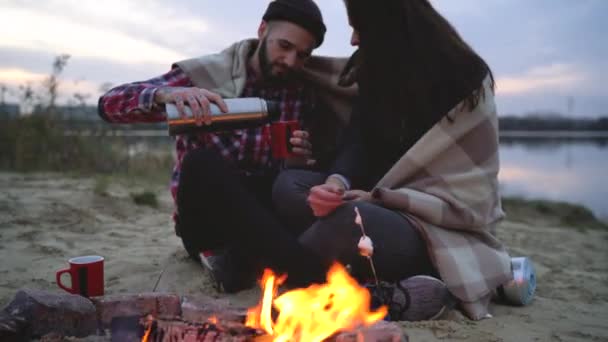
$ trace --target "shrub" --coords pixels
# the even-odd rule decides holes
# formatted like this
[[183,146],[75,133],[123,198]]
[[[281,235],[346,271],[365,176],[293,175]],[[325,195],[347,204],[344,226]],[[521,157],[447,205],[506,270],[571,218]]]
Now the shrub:
[[144,192],[132,193],[130,195],[134,203],[138,205],[144,206],[148,206],[154,208],[158,208],[158,201],[156,196],[154,192],[148,191],[142,191]]

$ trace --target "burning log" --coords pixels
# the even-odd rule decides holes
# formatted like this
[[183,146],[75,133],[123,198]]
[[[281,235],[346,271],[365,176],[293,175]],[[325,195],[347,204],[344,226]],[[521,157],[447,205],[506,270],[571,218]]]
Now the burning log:
[[[127,317],[115,318],[112,323],[112,341],[129,342],[196,342],[272,342],[277,337],[266,334],[260,330],[247,327],[239,321],[230,321],[197,323],[178,320],[171,320],[157,319],[149,315],[145,317]],[[398,324],[381,321],[369,326],[361,327],[347,331],[339,332],[329,337],[324,341],[331,342],[405,342],[409,340]]]
[[245,325],[233,323],[231,327],[210,323],[199,324],[176,321],[156,321],[150,328],[148,338],[145,342],[164,342],[179,341],[190,342],[199,341],[203,342],[212,341],[238,342],[251,341],[262,333],[258,331],[244,326]]
[[108,295],[91,299],[96,308],[97,313],[97,317],[103,328],[109,327],[114,317],[141,317],[147,314],[153,314],[157,317],[164,318],[169,318],[180,317],[182,313],[181,303],[182,298],[176,295],[159,293],[141,293],[137,294],[120,294]]
[[112,341],[128,342],[132,341],[137,342],[172,342],[176,341],[185,342],[205,342],[209,341],[220,342],[231,342],[252,341],[264,333],[258,330],[247,327],[242,323],[234,321],[212,322],[211,321],[202,323],[173,320],[157,319],[149,315],[142,317],[118,317],[112,320],[111,331]]

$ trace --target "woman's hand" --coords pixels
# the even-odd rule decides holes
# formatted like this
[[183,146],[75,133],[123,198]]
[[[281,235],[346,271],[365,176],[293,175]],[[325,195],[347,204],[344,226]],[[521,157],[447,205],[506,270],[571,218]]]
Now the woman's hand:
[[349,190],[344,193],[343,198],[344,201],[362,201],[373,202],[374,200],[370,192],[365,191],[361,190]]
[[343,196],[344,192],[344,188],[336,183],[332,182],[329,182],[312,187],[307,200],[313,212],[316,217],[324,217],[330,214],[339,206],[344,203]]

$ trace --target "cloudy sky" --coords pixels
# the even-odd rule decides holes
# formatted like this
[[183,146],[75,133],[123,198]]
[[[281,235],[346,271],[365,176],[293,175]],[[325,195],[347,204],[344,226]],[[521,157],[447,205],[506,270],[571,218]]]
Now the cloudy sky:
[[[236,40],[254,36],[268,0],[103,0],[0,0],[0,83],[9,87],[14,95],[19,85],[31,84],[36,88],[49,72],[55,55],[66,53],[71,55],[60,90],[65,101],[76,92],[90,94],[89,101],[95,102],[103,83],[117,84],[149,78],[164,73],[174,61],[218,51]],[[498,81],[498,106],[501,114],[521,114],[533,111],[552,111],[581,116],[608,115],[608,20],[608,0],[432,0],[437,9],[458,29],[463,36],[487,61],[493,69]],[[342,0],[316,0],[323,12],[328,29],[326,41],[316,53],[328,55],[349,55],[353,50],[349,44],[350,33]]]

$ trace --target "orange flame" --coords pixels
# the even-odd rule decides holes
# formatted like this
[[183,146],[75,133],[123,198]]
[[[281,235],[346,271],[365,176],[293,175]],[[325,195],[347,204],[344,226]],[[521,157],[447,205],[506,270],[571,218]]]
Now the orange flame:
[[[250,327],[264,330],[275,342],[292,341],[322,341],[339,331],[353,329],[360,326],[368,326],[382,319],[387,313],[386,307],[382,307],[374,312],[370,312],[370,296],[369,292],[348,275],[344,267],[335,263],[328,272],[327,283],[319,285],[313,285],[305,289],[298,289],[287,292],[276,298],[277,288],[285,280],[285,276],[277,280],[272,271],[265,270],[261,283],[263,291],[263,296],[259,305],[249,310],[247,316],[246,325]],[[275,321],[272,320],[271,311],[273,303],[278,313]]]
[[152,325],[150,325],[147,329],[141,341],[144,342],[148,342],[149,336],[151,332],[152,328]]
[[256,328],[262,329],[272,335],[272,317],[271,319],[272,301],[277,296],[278,288],[285,280],[286,276],[279,277],[278,279],[271,270],[265,268],[261,281],[260,279],[260,284],[263,291],[262,301],[255,307],[248,310],[246,320],[246,326]]

